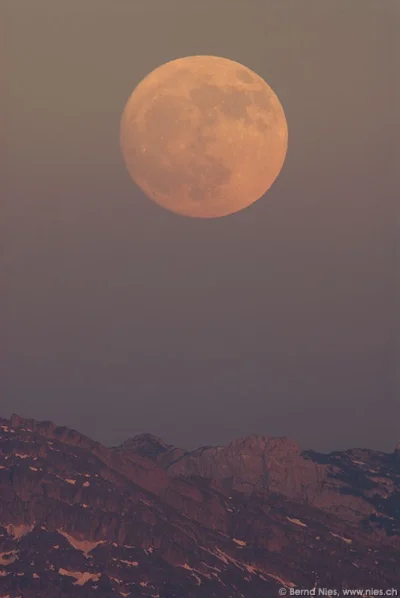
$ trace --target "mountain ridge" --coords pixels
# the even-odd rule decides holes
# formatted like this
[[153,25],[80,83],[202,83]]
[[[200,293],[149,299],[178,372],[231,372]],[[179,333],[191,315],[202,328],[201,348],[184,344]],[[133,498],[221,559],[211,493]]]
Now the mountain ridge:
[[116,447],[107,447],[74,430],[48,422],[40,422],[13,414],[10,419],[0,419],[0,595],[12,598],[114,597],[249,598],[276,596],[279,588],[341,587],[393,587],[400,582],[400,461],[397,448],[392,454],[356,448],[327,454],[302,450],[294,440],[260,435],[237,439],[224,447],[200,447],[191,452],[179,449],[150,434],[137,435]]

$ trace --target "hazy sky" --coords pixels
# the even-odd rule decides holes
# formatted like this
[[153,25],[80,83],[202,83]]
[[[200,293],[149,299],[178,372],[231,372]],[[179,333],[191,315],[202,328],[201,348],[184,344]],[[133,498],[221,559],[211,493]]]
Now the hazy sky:
[[[0,415],[19,414],[71,426],[109,445],[139,433],[151,432],[176,445],[222,444],[244,434],[291,435],[305,448],[327,450],[359,446],[392,450],[399,439],[398,332],[396,195],[399,185],[399,60],[399,0],[265,0],[260,2],[200,0],[68,0],[2,0],[0,12],[7,31],[3,55],[6,87],[5,124],[2,151],[1,311],[3,346]],[[259,73],[279,95],[289,123],[289,151],[281,175],[265,197],[246,210],[226,218],[207,220],[179,217],[150,202],[129,178],[119,151],[119,122],[124,105],[135,86],[147,73],[168,60],[194,54],[215,54],[239,61]]]

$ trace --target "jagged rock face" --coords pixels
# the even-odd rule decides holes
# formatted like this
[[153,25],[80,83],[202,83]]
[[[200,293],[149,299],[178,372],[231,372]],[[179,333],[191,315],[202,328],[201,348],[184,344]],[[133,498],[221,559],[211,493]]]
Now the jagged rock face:
[[31,598],[97,597],[210,598],[261,598],[277,596],[279,587],[303,589],[314,587],[397,587],[400,581],[399,498],[400,461],[393,455],[369,451],[349,451],[327,455],[302,451],[294,442],[284,439],[253,437],[236,440],[227,447],[204,448],[189,453],[166,444],[151,435],[141,435],[111,450],[70,429],[13,416],[11,421],[0,419],[0,596]]
[[[393,454],[388,454],[360,449],[322,454],[311,451],[302,451],[292,439],[253,436],[236,440],[226,447],[204,447],[188,452],[183,452],[173,460],[164,455],[178,454],[174,447],[166,446],[162,454],[152,452],[152,458],[166,469],[170,477],[199,478],[208,480],[221,491],[230,492],[234,490],[247,494],[260,493],[268,498],[272,493],[280,494],[291,500],[300,501],[336,515],[351,523],[358,523],[367,518],[381,524],[383,528],[398,532],[398,512],[393,511],[394,504],[399,506],[399,471],[397,446]],[[136,440],[126,442],[127,455],[135,451]],[[149,439],[142,436],[141,441],[141,451],[146,451],[145,444]]]
[[269,489],[274,492],[277,487],[281,488],[283,482],[295,485],[297,476],[287,476],[287,468],[273,467],[277,462],[292,466],[293,473],[297,471],[298,461],[297,457],[301,454],[301,449],[294,441],[284,438],[275,438],[254,436],[236,440],[226,447],[210,447],[202,448],[185,455],[171,463],[168,467],[168,472],[173,475],[194,475],[209,478],[220,481],[222,487],[233,489],[246,493]]

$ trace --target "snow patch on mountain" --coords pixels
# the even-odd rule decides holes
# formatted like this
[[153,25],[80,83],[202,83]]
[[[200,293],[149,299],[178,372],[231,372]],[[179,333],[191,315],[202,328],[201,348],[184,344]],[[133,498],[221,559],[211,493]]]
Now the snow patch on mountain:
[[307,525],[303,522],[296,518],[294,518],[286,517],[287,520],[299,526],[303,527],[307,527]]
[[73,583],[76,585],[82,586],[89,581],[97,581],[101,578],[101,574],[92,574],[88,572],[73,571],[69,571],[65,569],[61,568],[57,571],[60,575],[69,576],[74,578],[77,580]]
[[338,534],[334,533],[330,531],[330,533],[332,536],[340,539],[348,544],[351,544],[353,539],[347,538]]
[[21,538],[22,537],[31,532],[34,527],[34,525],[19,525],[9,524],[5,527],[9,535],[17,539]]
[[64,536],[68,541],[75,549],[80,551],[84,554],[86,558],[89,558],[88,554],[98,546],[105,543],[105,541],[97,541],[79,540],[73,537],[62,529],[57,529],[58,533]]

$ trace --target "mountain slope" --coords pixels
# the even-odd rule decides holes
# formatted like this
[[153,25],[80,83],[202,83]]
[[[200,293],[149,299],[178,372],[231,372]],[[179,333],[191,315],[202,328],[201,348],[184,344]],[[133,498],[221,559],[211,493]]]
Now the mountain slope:
[[0,419],[0,596],[29,598],[107,597],[257,598],[277,596],[279,587],[309,588],[314,587],[394,587],[400,583],[399,504],[400,459],[398,451],[390,454],[367,451],[349,451],[327,455],[302,451],[290,440],[253,437],[236,441],[227,447],[205,448],[190,452],[174,448],[149,435],[141,435],[112,450],[68,428],[13,416],[10,420]]

